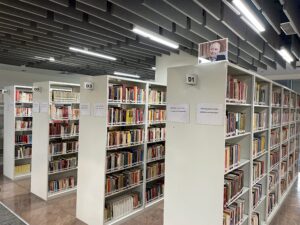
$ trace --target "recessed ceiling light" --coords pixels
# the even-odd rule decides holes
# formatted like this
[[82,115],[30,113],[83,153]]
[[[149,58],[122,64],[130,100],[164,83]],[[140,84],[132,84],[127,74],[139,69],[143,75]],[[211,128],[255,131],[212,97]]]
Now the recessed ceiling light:
[[114,61],[118,59],[117,58],[110,56],[102,54],[95,52],[90,51],[86,49],[82,49],[73,47],[69,47],[69,50],[74,52],[78,52],[84,54],[97,57],[110,60]]
[[150,69],[155,70],[156,70],[156,67],[153,67]]
[[55,62],[55,58],[53,57],[46,58],[44,57],[34,56],[35,59],[42,60],[46,60],[51,62]]
[[136,78],[140,78],[140,76],[136,74],[131,74],[120,72],[115,71],[114,74],[115,75],[123,76]]
[[161,44],[167,46],[171,48],[178,49],[179,47],[178,43],[176,43],[166,38],[151,31],[145,29],[141,27],[135,26],[132,31],[135,33],[140,35],[151,40]]
[[294,62],[294,59],[287,49],[286,49],[282,47],[280,50],[277,50],[278,54],[282,55],[281,56],[286,62],[291,63],[293,60]]

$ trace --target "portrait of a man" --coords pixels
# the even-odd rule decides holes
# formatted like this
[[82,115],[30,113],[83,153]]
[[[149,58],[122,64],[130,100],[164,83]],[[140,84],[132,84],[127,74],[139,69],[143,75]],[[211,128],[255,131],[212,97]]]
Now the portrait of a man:
[[198,52],[199,63],[208,62],[213,62],[217,61],[226,60],[227,58],[227,39],[219,39],[221,40],[217,40],[209,42],[199,44],[199,54]]

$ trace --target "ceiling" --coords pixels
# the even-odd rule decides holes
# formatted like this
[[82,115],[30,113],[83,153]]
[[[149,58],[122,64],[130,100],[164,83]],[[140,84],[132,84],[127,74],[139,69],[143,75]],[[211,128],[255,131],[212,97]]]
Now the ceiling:
[[[198,43],[223,37],[227,37],[229,41],[229,60],[251,70],[272,68],[273,70],[286,68],[286,63],[275,51],[282,46],[287,46],[299,61],[300,55],[300,0],[245,0],[248,5],[266,27],[266,31],[259,34],[253,31],[228,5],[228,1],[214,0],[0,0],[0,63],[55,70],[92,75],[107,74],[117,71],[138,74],[145,79],[153,79],[155,72],[151,69],[155,64],[155,57],[173,53],[178,54],[180,50],[196,56]],[[131,31],[135,24],[163,36],[178,43],[180,47],[176,50],[156,43],[137,35]],[[69,46],[84,48],[104,54],[116,57],[116,61],[110,61],[69,51]],[[280,29],[280,24],[289,21],[295,31],[294,35],[287,35]],[[48,58],[55,57],[55,62],[34,58],[35,56]],[[296,62],[291,65],[296,68]]]

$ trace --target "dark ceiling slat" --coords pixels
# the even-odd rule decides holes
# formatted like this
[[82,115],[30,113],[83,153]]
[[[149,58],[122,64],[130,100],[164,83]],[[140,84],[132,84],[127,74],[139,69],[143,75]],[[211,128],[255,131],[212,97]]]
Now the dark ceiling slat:
[[289,1],[284,1],[283,8],[283,10],[291,23],[291,25],[297,33],[297,34],[300,39],[300,23],[299,2],[298,0],[287,0]]
[[0,32],[13,35],[21,37],[27,39],[31,39],[33,38],[32,35],[28,35],[23,33],[24,32],[20,32],[10,29],[8,29],[0,24],[0,27],[2,27],[0,30]]
[[237,56],[238,55],[238,51],[239,49],[233,45],[229,43],[228,46],[228,51]]
[[246,42],[241,40],[240,41],[239,46],[241,50],[242,50],[248,54],[249,55],[258,60],[259,60],[259,52]]
[[187,17],[183,14],[170,6],[164,2],[160,0],[144,0],[142,4],[148,8],[152,10],[162,16],[171,21],[184,28],[187,28]]
[[206,41],[206,40],[193,33],[186,29],[181,28],[180,26],[176,26],[175,33],[183,37],[196,44],[201,43]]
[[276,32],[279,36],[281,32],[280,24],[281,22],[281,15],[280,10],[281,10],[276,2],[272,1],[259,0],[259,3],[261,7],[262,12],[266,19]]
[[140,55],[144,56],[149,57],[161,56],[161,54],[157,53],[153,54],[152,52],[145,50],[144,51],[140,49],[132,48],[125,44],[121,44],[120,46],[111,46],[113,49],[122,51],[128,54],[134,53],[132,54]]
[[140,0],[108,0],[111,2],[135,14],[149,21],[170,31],[172,31],[172,21],[171,21],[156,13],[153,13],[153,11],[142,5]]
[[87,5],[103,11],[106,11],[107,7],[107,0],[76,0],[76,1]]
[[275,49],[279,49],[280,45],[280,39],[276,32],[272,29],[270,25],[269,25],[264,32],[260,33],[260,36],[271,46]]
[[132,30],[131,24],[123,20],[113,16],[109,13],[107,12],[103,12],[103,11],[89,5],[78,2],[77,1],[76,8],[76,9],[86,13],[90,15],[95,16],[89,18],[90,20],[96,17],[97,18],[113,24],[122,28],[130,30],[131,28]]
[[75,19],[79,21],[82,21],[82,13],[74,9],[68,8],[68,10],[66,10],[67,8],[61,5],[51,2],[47,0],[19,0],[38,7],[40,7],[46,10],[50,10],[56,13]]
[[106,45],[106,43],[102,41],[103,42],[99,41],[91,41],[87,39],[86,40],[75,38],[77,37],[72,37],[71,39],[71,37],[59,34],[53,34],[53,38],[57,40],[61,40],[64,41],[77,43],[83,46],[83,47],[89,45],[89,46],[98,47]]
[[264,51],[263,50],[263,55],[270,60],[274,61],[275,59],[275,54],[276,52],[267,44],[265,44],[263,49]]
[[264,57],[263,55],[261,58],[261,60],[262,62],[268,66],[269,66],[275,70],[277,69],[277,64],[273,61]]
[[199,0],[193,0],[193,1],[204,9],[214,17],[218,20],[222,19],[221,18],[221,1],[219,0],[211,0],[207,1]]
[[190,49],[192,48],[192,42],[189,41],[181,36],[178,35],[172,32],[170,32],[164,29],[162,29],[161,32],[162,35],[167,38],[176,42],[182,46],[183,46]]
[[245,52],[244,51],[240,49],[239,53],[239,57],[241,58],[250,64],[254,63],[253,62],[253,58]]
[[251,30],[251,28],[247,27],[246,32],[246,42],[250,44],[251,46],[261,53],[263,52],[264,41],[263,40],[261,37]]
[[138,42],[147,46],[150,46],[151,48],[155,48],[159,50],[162,50],[168,52],[172,52],[177,54],[180,52],[176,49],[173,49],[161,44],[154,42],[149,39],[143,37],[139,37],[138,40]]
[[239,57],[237,59],[237,64],[242,67],[250,70],[257,71],[257,68],[246,61]]
[[203,24],[203,9],[198,6],[197,4],[192,1],[173,0],[163,0],[167,3],[173,7],[180,12],[184,14],[194,20],[200,24]]
[[30,26],[30,21],[22,18],[21,20],[20,18],[5,14],[1,13],[0,14],[0,18],[6,21],[10,21],[13,24],[23,25],[26,26]]
[[120,48],[126,49],[130,51],[146,54],[157,56],[161,56],[161,53],[148,50],[147,50],[144,48],[139,47],[131,45],[123,44],[122,45],[121,43]]
[[261,69],[267,70],[267,65],[258,60],[254,59],[253,61],[253,65],[258,68],[263,68]]
[[132,46],[143,49],[153,52],[161,54],[165,54],[170,55],[170,53],[168,51],[158,48],[143,44],[144,43],[139,43],[135,41],[129,40],[128,45],[131,46]]
[[231,54],[233,53],[229,52],[228,55],[229,62],[230,61],[236,64],[237,64],[237,57],[238,59],[237,55]]
[[282,57],[277,53],[275,53],[275,59],[276,63],[282,67],[284,69],[286,69],[286,61],[284,61]]
[[291,51],[299,60],[300,58],[300,39],[295,35],[293,35],[291,41]]
[[50,0],[50,1],[55,3],[58,4],[63,5],[61,6],[68,7],[69,5],[69,0]]
[[199,24],[192,20],[191,19],[190,27],[190,31],[203,38],[210,41],[210,40],[214,40],[217,39],[217,35],[209,30],[203,26]]

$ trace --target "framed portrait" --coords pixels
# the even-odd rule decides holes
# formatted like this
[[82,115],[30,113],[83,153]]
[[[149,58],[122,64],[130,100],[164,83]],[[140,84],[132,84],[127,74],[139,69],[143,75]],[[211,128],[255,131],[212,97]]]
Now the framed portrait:
[[228,60],[228,39],[226,38],[222,39],[220,39],[212,41],[201,43],[199,44],[198,49],[198,64],[212,62],[226,60]]

